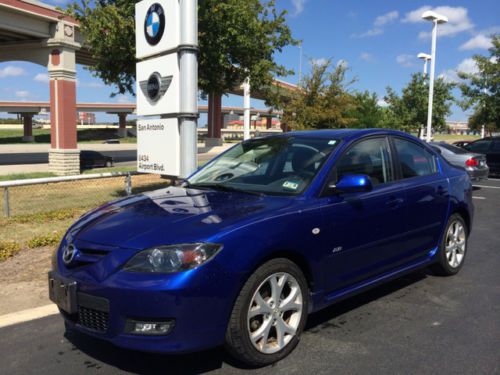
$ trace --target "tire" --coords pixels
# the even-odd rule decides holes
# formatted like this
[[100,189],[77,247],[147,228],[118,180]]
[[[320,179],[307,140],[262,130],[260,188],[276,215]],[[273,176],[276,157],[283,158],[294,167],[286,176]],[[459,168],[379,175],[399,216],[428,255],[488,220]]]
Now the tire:
[[437,258],[437,262],[430,267],[436,274],[444,276],[449,276],[457,274],[463,266],[467,252],[468,236],[468,228],[462,216],[458,214],[453,214],[449,219],[442,239],[438,251]]
[[110,161],[106,161],[105,163],[105,167],[109,168],[112,167],[113,167],[113,163]]
[[[297,345],[307,319],[309,296],[307,282],[302,272],[296,264],[285,258],[277,258],[265,263],[256,270],[245,283],[234,305],[227,329],[225,342],[227,350],[238,360],[252,367],[262,367],[278,361],[287,356]],[[274,302],[273,294],[278,295],[279,300],[277,306]]]

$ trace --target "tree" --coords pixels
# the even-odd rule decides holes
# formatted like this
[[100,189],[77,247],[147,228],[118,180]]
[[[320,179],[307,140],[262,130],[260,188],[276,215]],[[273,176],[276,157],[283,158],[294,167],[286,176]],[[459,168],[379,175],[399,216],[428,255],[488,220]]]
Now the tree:
[[[285,20],[286,11],[278,12],[274,0],[262,2],[258,0],[202,0],[199,5],[199,86],[204,95],[210,93],[223,94],[242,82],[249,75],[253,88],[263,91],[269,90],[274,76],[285,76],[291,72],[275,61],[274,55],[288,45],[296,43]],[[73,3],[68,8],[68,12],[78,20],[87,45],[96,63],[88,68],[106,83],[116,85],[119,93],[134,93],[135,71],[135,36],[134,13],[135,0],[102,0],[92,3],[88,0],[81,0],[81,3]]]
[[350,126],[354,128],[376,128],[381,127],[383,122],[384,110],[380,106],[378,97],[376,93],[370,93],[367,91],[355,93],[354,97],[355,107],[350,113],[350,117],[354,119]]
[[[421,127],[425,127],[427,123],[428,107],[428,77],[418,73],[413,74],[409,83],[404,87],[400,96],[390,87],[387,88],[387,93],[384,99],[388,104],[387,113],[385,113],[384,126],[409,132],[418,131]],[[446,117],[451,114],[451,106],[455,99],[452,93],[452,89],[456,86],[452,83],[447,82],[442,78],[437,78],[434,83],[433,109],[432,116],[432,126],[434,131],[442,131],[446,130]]]
[[348,92],[348,88],[355,80],[346,80],[347,67],[343,64],[339,64],[334,68],[331,67],[331,59],[323,63],[316,63],[312,65],[312,71],[310,75],[304,76],[299,90],[292,93],[288,102],[284,106],[286,110],[283,117],[283,122],[294,129],[312,129],[345,128],[355,120],[348,115],[355,107],[355,102],[353,96]]
[[469,120],[469,126],[473,129],[480,129],[483,124],[490,133],[496,130],[500,130],[500,35],[497,34],[492,37],[492,42],[493,46],[489,49],[490,56],[475,55],[473,58],[477,66],[477,72],[468,73],[462,72],[458,72],[458,76],[463,80],[459,85],[464,99],[460,104],[465,111],[473,106],[474,111]]

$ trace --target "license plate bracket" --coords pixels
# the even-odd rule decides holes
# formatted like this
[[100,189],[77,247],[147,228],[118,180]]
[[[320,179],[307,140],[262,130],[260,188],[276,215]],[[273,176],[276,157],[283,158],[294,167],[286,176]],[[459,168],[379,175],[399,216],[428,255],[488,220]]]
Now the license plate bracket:
[[63,277],[51,271],[48,275],[49,291],[49,297],[51,301],[58,305],[59,308],[70,314],[74,314],[78,312],[77,297],[77,285],[76,281],[69,279]]

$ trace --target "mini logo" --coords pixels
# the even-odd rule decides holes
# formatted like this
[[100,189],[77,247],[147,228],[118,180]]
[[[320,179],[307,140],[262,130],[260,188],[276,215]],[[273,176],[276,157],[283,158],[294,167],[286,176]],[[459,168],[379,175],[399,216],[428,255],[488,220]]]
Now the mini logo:
[[140,87],[144,95],[152,102],[156,102],[165,94],[169,87],[171,83],[173,76],[162,77],[158,72],[154,72],[149,76],[148,80],[140,81]]
[[150,6],[146,14],[144,25],[144,31],[145,37],[148,43],[153,46],[157,45],[161,39],[163,35],[165,27],[165,16],[164,11],[161,5],[157,3]]
[[66,246],[63,252],[62,258],[64,263],[67,265],[69,265],[74,259],[77,253],[77,251],[76,247],[72,244],[71,244],[67,246]]

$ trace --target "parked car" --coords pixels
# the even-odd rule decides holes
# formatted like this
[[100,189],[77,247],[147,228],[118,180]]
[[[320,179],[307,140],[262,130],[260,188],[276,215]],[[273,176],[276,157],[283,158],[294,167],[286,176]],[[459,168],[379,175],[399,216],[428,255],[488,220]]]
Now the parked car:
[[111,167],[114,165],[114,161],[112,157],[104,155],[101,153],[95,151],[83,150],[80,153],[80,165],[81,169],[101,167]]
[[500,175],[500,136],[494,137],[489,137],[478,140],[471,143],[465,146],[465,149],[471,152],[482,154],[486,156],[487,163],[490,169],[490,173],[493,175]]
[[379,129],[296,132],[244,141],[212,160],[179,185],[116,200],[84,215],[68,230],[53,258],[53,269],[49,274],[50,299],[58,304],[67,328],[110,341],[117,346],[144,351],[177,353],[195,351],[225,344],[231,354],[251,366],[263,366],[280,360],[294,349],[306,324],[307,315],[333,303],[410,272],[428,266],[443,275],[455,275],[463,267],[473,216],[472,185],[465,170],[453,167],[428,145],[406,133]]
[[467,171],[472,181],[477,181],[487,179],[489,174],[489,168],[486,161],[486,157],[483,155],[470,152],[462,148],[442,142],[431,142],[430,145],[436,149],[445,159],[453,165],[463,168]]
[[461,148],[465,148],[465,146],[466,146],[472,142],[473,141],[456,141],[452,143],[454,145]]

